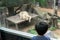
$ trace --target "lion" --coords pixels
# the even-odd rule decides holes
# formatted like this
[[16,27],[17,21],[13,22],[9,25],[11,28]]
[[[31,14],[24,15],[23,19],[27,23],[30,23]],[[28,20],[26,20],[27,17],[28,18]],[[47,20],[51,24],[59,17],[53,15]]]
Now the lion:
[[31,22],[31,17],[28,13],[27,11],[22,11],[19,13],[20,19],[27,20],[30,22]]

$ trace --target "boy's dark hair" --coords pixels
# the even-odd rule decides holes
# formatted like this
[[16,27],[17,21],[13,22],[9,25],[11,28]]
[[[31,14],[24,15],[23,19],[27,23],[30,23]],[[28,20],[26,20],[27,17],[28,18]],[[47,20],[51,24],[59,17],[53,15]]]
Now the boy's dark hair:
[[35,29],[39,35],[43,35],[47,32],[48,28],[48,24],[45,22],[40,22],[40,23],[35,25]]

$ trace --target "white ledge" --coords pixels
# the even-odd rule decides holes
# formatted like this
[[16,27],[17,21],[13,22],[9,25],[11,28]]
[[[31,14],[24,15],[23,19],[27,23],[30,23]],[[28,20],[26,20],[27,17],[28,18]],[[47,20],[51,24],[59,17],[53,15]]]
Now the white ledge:
[[10,29],[4,27],[0,27],[0,30],[2,30],[8,33],[20,36],[27,38],[32,38],[33,36],[37,36],[29,33],[28,33],[16,30]]
[[[33,37],[33,36],[37,36],[29,33],[28,33],[20,31],[7,28],[3,27],[0,27],[0,30],[2,30],[6,32],[7,33],[9,33],[14,35],[21,36],[25,38],[29,38],[29,39]],[[49,39],[53,40],[57,40],[58,39],[52,38]],[[48,35],[48,32],[47,33]]]

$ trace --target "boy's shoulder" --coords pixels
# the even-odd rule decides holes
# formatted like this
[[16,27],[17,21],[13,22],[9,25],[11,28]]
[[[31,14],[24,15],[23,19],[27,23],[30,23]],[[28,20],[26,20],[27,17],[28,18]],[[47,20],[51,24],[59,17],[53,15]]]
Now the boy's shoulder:
[[44,36],[49,40],[51,39],[47,36]]
[[50,38],[45,36],[35,36],[31,38],[33,39],[31,40],[38,40],[36,39],[40,40],[41,39],[46,40],[50,40]]

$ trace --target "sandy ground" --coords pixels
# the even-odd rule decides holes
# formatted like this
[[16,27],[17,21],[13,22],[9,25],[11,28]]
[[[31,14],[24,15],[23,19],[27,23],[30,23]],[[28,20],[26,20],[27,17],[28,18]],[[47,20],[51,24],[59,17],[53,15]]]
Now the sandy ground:
[[[55,12],[54,11],[53,9],[41,8],[40,9],[41,11],[45,11],[51,13]],[[60,29],[56,29],[58,30],[52,31],[54,32],[56,37],[60,38]],[[32,28],[34,25],[33,25],[28,28],[24,28],[23,31],[27,31],[27,30]],[[58,16],[60,16],[60,10],[58,10]],[[58,24],[60,28],[60,23],[58,23]]]
[[[55,12],[54,11],[53,9],[41,8],[40,9],[40,10],[45,11],[51,13]],[[60,35],[60,29],[58,29],[54,31],[56,33]],[[58,10],[58,16],[60,16],[60,10]],[[57,24],[60,25],[60,23]]]
[[[41,8],[40,9],[41,11],[45,11],[51,13],[55,12],[54,11],[53,9]],[[35,26],[33,25],[32,25],[28,27],[24,27],[21,31],[27,32],[26,31],[33,28]],[[60,37],[60,29],[56,29],[58,30],[52,31],[57,35],[55,36]],[[60,11],[58,9],[58,16],[60,16]],[[9,27],[11,28],[16,30],[16,28],[14,27]],[[60,26],[60,23],[59,24]]]
[[[50,12],[48,13],[53,13],[54,11],[54,9],[50,9],[44,8],[40,8],[41,11]],[[27,32],[26,31],[33,28],[31,27],[34,27],[34,25],[31,25],[31,26],[23,28],[21,31]],[[53,31],[56,35],[60,37],[60,29],[56,29],[58,30]],[[60,16],[60,10],[58,10],[58,16]],[[15,29],[14,26],[13,28]],[[60,23],[59,24],[60,26]]]
[[[40,8],[41,11],[49,12],[50,13],[54,13],[54,9],[50,9],[44,8]],[[58,10],[57,14],[58,12],[58,16],[60,16],[60,10]]]

